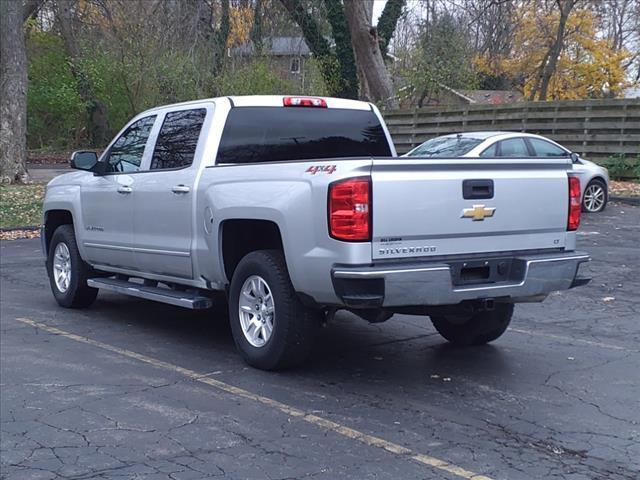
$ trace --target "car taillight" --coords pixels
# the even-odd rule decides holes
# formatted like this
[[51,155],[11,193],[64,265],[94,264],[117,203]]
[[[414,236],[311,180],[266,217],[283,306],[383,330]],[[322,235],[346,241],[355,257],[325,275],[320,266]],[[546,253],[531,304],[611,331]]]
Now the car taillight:
[[329,235],[335,239],[347,241],[369,241],[371,237],[371,181],[369,177],[359,177],[338,181],[329,185],[328,206]]
[[567,229],[569,231],[574,231],[578,229],[580,223],[581,209],[581,191],[579,179],[576,177],[568,176],[569,186],[569,205]]
[[284,97],[283,102],[284,107],[306,107],[327,108],[327,104],[325,100],[321,98],[313,97]]

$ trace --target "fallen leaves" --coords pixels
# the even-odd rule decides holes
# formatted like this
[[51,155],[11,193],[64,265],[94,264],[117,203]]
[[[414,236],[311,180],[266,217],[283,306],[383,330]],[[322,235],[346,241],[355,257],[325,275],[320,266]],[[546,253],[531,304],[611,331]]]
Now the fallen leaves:
[[610,195],[617,196],[629,196],[636,197],[640,196],[640,182],[634,181],[615,181],[611,180],[609,184],[609,191]]
[[19,239],[32,238],[40,238],[40,230],[11,230],[9,231],[0,231],[0,241],[15,240]]
[[42,213],[42,204],[45,190],[45,186],[41,184],[29,184],[25,185],[6,185],[0,186],[0,228],[4,228],[34,226],[40,225]]

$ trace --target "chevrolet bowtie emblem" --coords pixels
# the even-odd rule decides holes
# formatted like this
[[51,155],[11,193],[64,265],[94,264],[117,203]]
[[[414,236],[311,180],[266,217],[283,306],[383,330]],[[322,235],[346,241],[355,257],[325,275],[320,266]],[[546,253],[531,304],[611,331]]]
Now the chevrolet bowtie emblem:
[[461,218],[471,218],[475,221],[483,221],[487,217],[493,217],[496,208],[492,207],[485,207],[485,205],[473,205],[473,208],[465,208],[462,213]]

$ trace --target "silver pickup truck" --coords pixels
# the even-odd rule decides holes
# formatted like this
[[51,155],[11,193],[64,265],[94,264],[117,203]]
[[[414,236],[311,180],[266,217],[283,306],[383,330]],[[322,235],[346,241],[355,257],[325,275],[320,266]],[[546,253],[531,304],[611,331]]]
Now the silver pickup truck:
[[371,322],[385,321],[395,313],[428,315],[441,336],[456,344],[475,345],[495,340],[507,329],[516,302],[542,301],[551,291],[571,288],[589,281],[576,276],[580,264],[589,260],[589,255],[574,250],[580,217],[580,187],[569,158],[399,158],[378,109],[369,103],[333,98],[272,96],[218,98],[154,108],[133,118],[99,157],[93,152],[74,152],[70,163],[78,170],[50,181],[45,197],[42,239],[54,299],[63,307],[87,307],[102,289],[198,310],[227,304],[234,341],[245,362],[261,369],[275,369],[299,364],[311,350],[315,329],[343,308]]

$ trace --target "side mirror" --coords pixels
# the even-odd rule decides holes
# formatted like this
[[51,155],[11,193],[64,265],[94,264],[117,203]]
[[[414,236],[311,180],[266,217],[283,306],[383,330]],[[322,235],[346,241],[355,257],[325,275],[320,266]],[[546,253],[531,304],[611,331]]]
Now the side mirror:
[[90,151],[76,151],[72,153],[70,162],[71,168],[77,169],[81,170],[92,171],[98,162],[98,157],[96,152]]
[[577,163],[580,157],[579,156],[576,152],[571,152],[570,157],[572,161],[572,163]]

